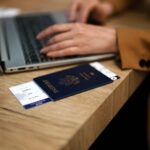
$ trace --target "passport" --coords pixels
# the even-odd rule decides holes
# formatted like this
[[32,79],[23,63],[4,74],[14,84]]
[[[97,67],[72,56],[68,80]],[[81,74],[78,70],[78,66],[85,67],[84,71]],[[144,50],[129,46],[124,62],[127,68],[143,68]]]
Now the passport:
[[38,77],[33,79],[40,88],[45,91],[50,98],[54,101],[57,100],[83,92],[94,88],[108,84],[113,82],[113,80],[105,75],[101,72],[93,67],[92,65],[88,64],[84,64],[75,67],[60,71],[42,76]]

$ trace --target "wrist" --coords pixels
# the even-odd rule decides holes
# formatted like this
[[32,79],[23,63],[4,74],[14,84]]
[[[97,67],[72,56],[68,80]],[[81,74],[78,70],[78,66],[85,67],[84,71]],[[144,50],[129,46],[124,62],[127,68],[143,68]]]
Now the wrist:
[[119,51],[118,48],[118,44],[117,40],[118,42],[117,37],[117,30],[114,28],[110,28],[110,31],[112,36],[111,37],[111,42],[112,40],[111,44],[112,43],[110,47],[111,51],[111,52],[116,53],[120,52]]

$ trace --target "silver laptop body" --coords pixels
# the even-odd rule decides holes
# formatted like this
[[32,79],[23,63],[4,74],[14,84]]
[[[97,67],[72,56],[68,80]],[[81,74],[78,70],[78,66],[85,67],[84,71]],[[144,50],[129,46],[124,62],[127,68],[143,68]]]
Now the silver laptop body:
[[[46,58],[48,59],[42,58],[34,58],[32,62],[30,59],[31,58],[26,55],[30,55],[28,51],[33,51],[33,49],[35,50],[31,54],[35,53],[35,55],[38,55],[40,49],[37,45],[36,41],[30,39],[26,40],[27,37],[34,39],[39,29],[33,29],[36,32],[30,33],[32,29],[32,19],[35,18],[39,21],[39,16],[41,19],[41,26],[45,27],[43,25],[47,24],[48,27],[47,20],[45,24],[42,20],[42,19],[45,15],[46,17],[50,16],[50,20],[52,20],[52,24],[58,23],[62,23],[67,22],[66,16],[64,12],[51,12],[49,13],[38,13],[34,14],[22,15],[16,17],[6,18],[0,19],[0,57],[1,65],[0,69],[1,73],[2,71],[6,73],[18,72],[30,70],[40,69],[52,67],[57,66],[70,64],[82,62],[86,62],[104,59],[110,58],[114,57],[114,54],[93,55],[89,56],[77,56],[61,58]],[[25,36],[24,35],[24,34],[29,34]],[[26,26],[27,25],[28,26],[24,28],[25,25]],[[22,28],[23,25],[23,29]]]

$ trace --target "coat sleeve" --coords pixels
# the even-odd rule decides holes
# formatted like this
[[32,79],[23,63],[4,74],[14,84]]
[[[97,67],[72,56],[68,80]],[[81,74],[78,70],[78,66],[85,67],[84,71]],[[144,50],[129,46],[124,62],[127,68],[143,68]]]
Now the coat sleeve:
[[128,69],[130,68],[143,71],[150,71],[150,30],[145,31],[138,29],[127,29],[119,28],[121,29],[117,29],[118,43],[118,47],[120,54],[120,56],[122,64],[122,68],[124,69]]
[[106,0],[109,2],[113,5],[114,9],[114,13],[117,13],[126,9],[133,6],[138,5],[140,5],[138,4],[144,1],[142,0]]

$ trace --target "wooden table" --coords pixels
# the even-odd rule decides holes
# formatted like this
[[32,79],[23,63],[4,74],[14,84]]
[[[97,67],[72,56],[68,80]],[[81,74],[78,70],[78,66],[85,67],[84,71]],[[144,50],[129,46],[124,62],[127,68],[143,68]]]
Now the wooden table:
[[[74,65],[62,66],[64,67],[51,68],[43,70],[34,71],[0,76],[0,150],[58,150],[62,149],[67,150],[86,150],[95,140],[105,128],[141,83],[144,79],[146,75],[145,73],[138,72],[131,70],[121,70],[112,59],[108,61],[102,61],[101,63],[109,69],[118,74],[121,78],[111,84],[81,93],[74,96],[69,97],[56,102],[50,102],[40,106],[27,110],[25,110],[12,94],[9,90],[9,87],[30,81],[35,77],[72,67]],[[69,1],[61,0],[62,1],[56,0],[28,0],[24,1],[18,0],[0,0],[0,6],[18,7],[24,10],[24,12],[35,11],[46,11],[50,9],[63,9],[67,6]]]

